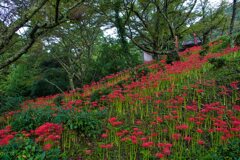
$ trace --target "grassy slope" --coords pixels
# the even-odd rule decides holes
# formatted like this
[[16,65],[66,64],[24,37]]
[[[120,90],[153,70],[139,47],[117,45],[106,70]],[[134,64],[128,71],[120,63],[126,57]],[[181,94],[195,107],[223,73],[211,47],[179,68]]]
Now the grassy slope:
[[[234,137],[239,137],[239,110],[235,109],[239,99],[239,86],[229,85],[233,82],[240,81],[238,73],[239,69],[238,61],[240,57],[240,53],[233,50],[226,49],[222,53],[210,54],[203,58],[200,58],[197,53],[200,48],[191,48],[189,56],[187,52],[181,53],[182,62],[177,62],[172,65],[166,65],[162,62],[155,62],[142,66],[138,66],[136,70],[141,70],[141,68],[147,68],[146,74],[131,76],[130,71],[125,71],[121,73],[107,77],[100,82],[83,88],[83,94],[80,90],[65,94],[62,98],[57,95],[37,99],[34,101],[28,101],[23,104],[24,111],[29,107],[34,108],[38,108],[49,106],[55,115],[47,120],[51,122],[57,122],[53,119],[62,113],[70,114],[63,112],[61,108],[70,112],[71,116],[64,122],[65,130],[62,135],[61,148],[69,156],[79,156],[85,159],[154,159],[162,156],[168,159],[202,159],[198,157],[205,157],[209,151],[216,151],[217,146],[221,145],[225,145],[228,140]],[[70,125],[74,122],[71,118],[82,112],[91,113],[97,113],[105,110],[106,117],[101,119],[101,134],[94,137],[89,136],[81,130],[79,134],[79,124],[84,120],[80,119],[76,124],[76,129]],[[209,58],[222,57],[227,60],[226,65],[219,68],[215,68],[207,62]],[[101,89],[103,93],[105,88],[111,88],[111,93],[94,99],[96,101],[91,101],[91,96],[95,91]],[[14,123],[15,119],[8,118],[7,123],[11,125]],[[60,108],[56,106],[57,96],[61,104]],[[94,125],[98,125],[98,123],[88,123],[84,128]],[[87,121],[96,121],[91,118]],[[94,132],[94,128],[88,132]]]

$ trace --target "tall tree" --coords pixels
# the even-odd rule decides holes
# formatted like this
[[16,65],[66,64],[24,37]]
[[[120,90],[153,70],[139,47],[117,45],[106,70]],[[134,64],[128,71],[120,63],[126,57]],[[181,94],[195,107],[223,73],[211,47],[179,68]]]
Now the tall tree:
[[197,34],[202,41],[203,45],[204,44],[208,43],[211,32],[217,29],[223,28],[226,21],[227,21],[227,17],[225,12],[226,4],[224,1],[217,7],[213,7],[210,2],[209,0],[202,0],[198,1],[200,2],[197,6],[195,19],[199,19],[198,21],[193,24],[189,27],[191,32],[197,33]]
[[174,46],[175,37],[180,36],[186,31],[188,22],[191,18],[191,15],[196,4],[197,0],[189,0],[191,1],[183,0],[156,0],[152,1],[132,1],[132,3],[127,6],[127,9],[132,11],[133,15],[130,17],[130,21],[128,25],[128,35],[131,40],[142,50],[149,53],[156,55],[161,54],[170,54],[175,50]]
[[[70,18],[77,15],[72,12],[76,8],[83,3],[83,0],[74,1],[52,0],[41,0],[37,1],[29,0],[20,0],[14,1],[4,0],[1,4],[0,8],[1,12],[0,19],[1,23],[0,27],[0,57],[0,70],[11,64],[20,58],[24,54],[28,52],[29,50],[39,38],[50,31],[57,26],[65,22]],[[19,51],[9,54],[9,49],[17,47]],[[21,39],[17,38],[21,36]]]
[[233,31],[235,18],[236,16],[237,4],[237,0],[233,0],[232,7],[232,13],[230,26],[229,33],[231,36]]

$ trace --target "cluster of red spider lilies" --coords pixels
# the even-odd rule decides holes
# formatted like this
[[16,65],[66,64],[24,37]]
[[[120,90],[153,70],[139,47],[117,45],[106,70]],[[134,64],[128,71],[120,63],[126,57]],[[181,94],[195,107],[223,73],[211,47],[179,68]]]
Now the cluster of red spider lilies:
[[[88,143],[79,150],[79,156],[89,159],[99,158],[102,159],[128,159],[132,160],[139,159],[163,158],[168,159],[183,159],[192,151],[200,150],[203,155],[211,149],[217,146],[226,144],[229,139],[236,137],[240,138],[240,106],[236,103],[239,98],[239,81],[229,82],[228,87],[216,85],[215,80],[206,80],[203,75],[211,69],[211,65],[207,63],[210,58],[224,57],[233,58],[238,54],[239,47],[231,48],[227,48],[220,53],[209,53],[204,57],[200,57],[197,53],[202,49],[199,46],[188,49],[180,54],[182,60],[171,64],[165,64],[164,60],[160,61],[156,61],[143,65],[136,68],[146,67],[151,71],[146,75],[142,76],[137,80],[133,80],[129,71],[125,71],[105,77],[99,82],[84,86],[81,94],[78,89],[64,94],[64,99],[61,103],[63,110],[73,109],[77,112],[81,112],[84,108],[87,112],[107,110],[108,116],[103,120],[104,126],[104,132],[96,139]],[[49,150],[52,145],[59,145],[63,128],[60,124],[46,123],[39,127],[32,134],[40,136],[35,140],[44,145],[45,150]],[[56,106],[53,100],[60,95],[55,95],[27,101],[22,104],[22,109],[35,108],[50,106],[54,111]],[[0,130],[0,145],[6,145],[14,136],[9,126],[4,129]],[[91,93],[102,88],[111,88],[112,92],[107,95],[103,95],[98,101],[91,101],[90,97]],[[10,119],[14,111],[5,115]],[[117,85],[119,81],[131,82]]]

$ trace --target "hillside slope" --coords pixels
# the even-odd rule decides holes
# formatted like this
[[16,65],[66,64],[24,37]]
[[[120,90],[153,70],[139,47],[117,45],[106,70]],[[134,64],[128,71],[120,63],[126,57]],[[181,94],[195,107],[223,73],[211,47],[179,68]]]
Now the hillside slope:
[[239,66],[240,56],[239,47],[225,49],[218,53],[209,53],[205,56],[199,56],[200,47],[193,47],[181,53],[181,61],[171,64],[166,64],[164,60],[151,62],[126,71],[109,76],[100,81],[68,93],[44,97],[24,102],[21,110],[7,113],[1,121],[3,128],[0,132],[0,159],[7,159],[16,156],[20,159],[30,159],[30,157],[37,157],[37,159],[85,159],[89,160],[122,159],[134,160],[139,159],[206,159],[237,158],[240,153],[238,148],[240,135],[240,106],[239,102],[240,70]]

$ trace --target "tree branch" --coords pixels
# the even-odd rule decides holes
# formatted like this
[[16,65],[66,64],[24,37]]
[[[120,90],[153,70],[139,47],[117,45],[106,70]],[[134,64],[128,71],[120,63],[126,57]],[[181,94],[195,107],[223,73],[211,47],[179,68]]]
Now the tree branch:
[[2,49],[7,46],[10,42],[12,38],[16,32],[17,31],[27,23],[40,9],[45,5],[48,0],[44,0],[36,7],[31,7],[34,8],[29,14],[29,12],[24,15],[22,19],[21,18],[15,22],[9,27],[7,32],[5,37],[4,35],[2,39],[1,37],[0,46],[0,55],[4,53],[3,51],[2,53]]

